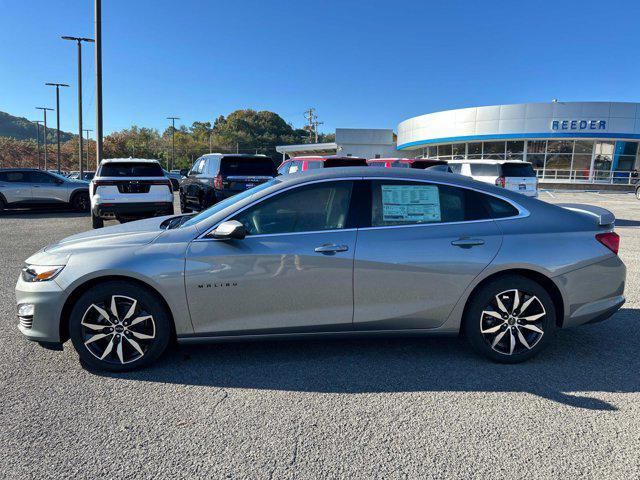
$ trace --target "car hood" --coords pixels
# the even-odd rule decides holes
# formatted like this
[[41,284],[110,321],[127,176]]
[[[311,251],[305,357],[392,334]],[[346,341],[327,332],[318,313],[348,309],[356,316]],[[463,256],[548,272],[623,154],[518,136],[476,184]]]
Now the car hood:
[[89,250],[94,251],[101,248],[113,248],[143,246],[150,243],[165,231],[159,225],[170,216],[151,218],[93,230],[70,236],[54,244],[48,246],[28,259],[27,263],[40,264],[49,264],[64,262],[71,254]]

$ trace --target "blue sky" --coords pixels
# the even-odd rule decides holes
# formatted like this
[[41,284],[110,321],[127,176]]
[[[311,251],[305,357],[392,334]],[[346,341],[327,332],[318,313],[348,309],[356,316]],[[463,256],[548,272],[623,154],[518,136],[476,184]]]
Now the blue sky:
[[[438,1],[215,1],[105,0],[103,6],[104,123],[106,133],[133,125],[165,129],[168,115],[180,116],[183,124],[209,120],[242,107],[273,110],[298,127],[304,123],[303,110],[314,106],[327,133],[338,127],[395,128],[405,118],[434,111],[469,106],[538,101],[640,101],[640,68],[639,43],[640,2],[634,1]],[[43,82],[66,82],[73,86],[62,93],[62,129],[77,131],[75,44],[58,39],[60,35],[93,36],[93,1],[4,0],[0,20],[0,110],[32,119],[41,117],[35,105],[55,106],[54,91]],[[95,128],[93,46],[84,47],[85,128]]]

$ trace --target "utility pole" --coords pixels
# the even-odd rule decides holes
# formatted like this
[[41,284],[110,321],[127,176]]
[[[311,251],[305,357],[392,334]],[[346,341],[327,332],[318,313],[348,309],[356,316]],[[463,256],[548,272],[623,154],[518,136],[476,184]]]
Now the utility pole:
[[[89,133],[93,131],[94,130],[88,129],[83,129],[86,134],[86,141],[87,139],[86,146],[86,165],[88,169],[89,167],[89,152],[90,138]],[[96,173],[97,171],[97,166],[99,165],[96,165]]]
[[94,24],[95,52],[96,97],[96,165],[98,166],[102,160],[103,148],[103,133],[102,90],[102,48],[101,25],[101,0],[95,0],[94,15],[95,13]]
[[41,153],[40,132],[40,123],[42,123],[42,121],[38,120],[32,120],[32,122],[36,124],[37,134],[37,139],[38,157],[38,161],[37,166],[38,164],[38,169],[41,169]]
[[315,113],[315,108],[310,108],[305,111],[305,117],[308,122],[306,128],[309,132],[309,143],[313,143],[313,141],[318,142],[318,126],[324,123],[318,121],[318,117]]
[[82,53],[81,42],[94,42],[94,40],[89,38],[62,36],[61,38],[65,40],[75,41],[77,42],[78,62],[78,130],[79,134],[78,138],[79,142],[79,178],[83,180],[83,126],[82,122],[83,118],[82,111]]
[[172,120],[172,151],[170,164],[168,169],[169,171],[172,169],[174,161],[175,155],[175,120],[179,120],[181,118],[179,117],[165,117],[168,119]]
[[59,173],[61,172],[60,165],[60,118],[59,95],[59,87],[69,87],[69,85],[60,83],[47,83],[44,85],[51,86],[56,86],[56,104],[57,126],[57,172]]
[[43,107],[36,107],[34,108],[39,109],[43,111],[44,117],[44,134],[43,138],[44,142],[44,170],[47,170],[47,115],[47,111],[52,111],[55,109]]

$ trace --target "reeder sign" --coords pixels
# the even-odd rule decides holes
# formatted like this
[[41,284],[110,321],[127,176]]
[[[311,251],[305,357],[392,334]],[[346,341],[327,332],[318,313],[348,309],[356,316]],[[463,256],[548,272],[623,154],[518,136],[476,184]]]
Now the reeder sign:
[[606,130],[606,120],[578,120],[574,119],[572,120],[552,120],[551,125],[552,130]]

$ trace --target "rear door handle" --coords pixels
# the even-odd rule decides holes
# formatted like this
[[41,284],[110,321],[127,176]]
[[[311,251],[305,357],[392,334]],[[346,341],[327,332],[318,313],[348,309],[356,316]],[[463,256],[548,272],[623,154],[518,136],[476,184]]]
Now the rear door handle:
[[484,245],[485,241],[481,239],[471,238],[460,238],[453,241],[452,240],[451,245],[462,248],[470,248],[476,246]]
[[346,245],[324,244],[320,246],[315,248],[314,251],[318,253],[332,253],[348,251],[348,246]]

